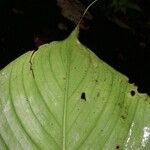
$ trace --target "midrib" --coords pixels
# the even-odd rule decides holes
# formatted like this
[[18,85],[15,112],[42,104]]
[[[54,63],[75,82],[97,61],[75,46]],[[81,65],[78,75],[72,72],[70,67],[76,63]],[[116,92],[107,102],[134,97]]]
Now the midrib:
[[62,150],[66,150],[66,129],[67,115],[67,106],[68,96],[69,82],[70,68],[70,59],[71,55],[68,51],[67,62],[67,67],[66,71],[67,69],[66,76],[65,90],[64,95],[64,104],[63,108],[64,106],[63,113],[63,134],[62,132],[63,136],[63,141],[62,146],[63,146]]

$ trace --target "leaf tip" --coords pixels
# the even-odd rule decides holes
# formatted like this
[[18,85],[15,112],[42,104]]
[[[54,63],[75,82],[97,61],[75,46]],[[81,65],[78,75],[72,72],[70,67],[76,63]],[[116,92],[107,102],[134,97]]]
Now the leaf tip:
[[79,33],[79,26],[77,26],[71,33],[69,37],[71,36],[72,37],[76,39],[78,39]]

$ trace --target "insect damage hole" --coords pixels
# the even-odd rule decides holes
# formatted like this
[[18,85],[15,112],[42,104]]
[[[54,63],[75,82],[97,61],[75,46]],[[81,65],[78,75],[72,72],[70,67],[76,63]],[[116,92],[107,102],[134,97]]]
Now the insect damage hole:
[[121,147],[118,145],[117,144],[116,149],[119,149]]
[[135,96],[135,91],[133,90],[130,91],[131,96]]
[[81,95],[81,100],[87,101],[86,100],[86,96],[85,92],[82,92]]

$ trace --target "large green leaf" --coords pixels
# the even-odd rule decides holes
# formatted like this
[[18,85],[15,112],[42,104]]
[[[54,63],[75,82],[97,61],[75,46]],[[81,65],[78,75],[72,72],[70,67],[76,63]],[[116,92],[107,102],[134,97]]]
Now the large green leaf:
[[0,150],[9,149],[14,150],[18,149],[31,150],[35,149],[50,150],[111,150],[115,149],[136,150],[150,150],[150,98],[145,94],[139,94],[137,91],[137,87],[132,84],[128,83],[128,78],[116,71],[101,60],[92,52],[80,43],[77,38],[78,30],[76,29],[68,38],[63,41],[55,42],[41,46],[34,54],[31,50],[11,63],[0,72]]

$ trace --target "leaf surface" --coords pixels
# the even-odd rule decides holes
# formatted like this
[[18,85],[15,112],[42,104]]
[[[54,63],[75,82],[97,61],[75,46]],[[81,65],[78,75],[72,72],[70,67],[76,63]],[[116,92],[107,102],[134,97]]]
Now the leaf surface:
[[150,98],[145,94],[138,94],[137,87],[132,84],[128,83],[128,78],[115,70],[100,59],[92,52],[78,41],[77,37],[78,33],[78,29],[75,29],[68,38],[62,41],[58,41],[43,45],[35,52],[29,51],[11,63],[0,72],[0,149],[5,150],[5,149],[18,150],[24,149],[33,150],[41,149],[44,150],[89,150],[111,150],[115,149],[136,150],[146,150],[150,149]]

